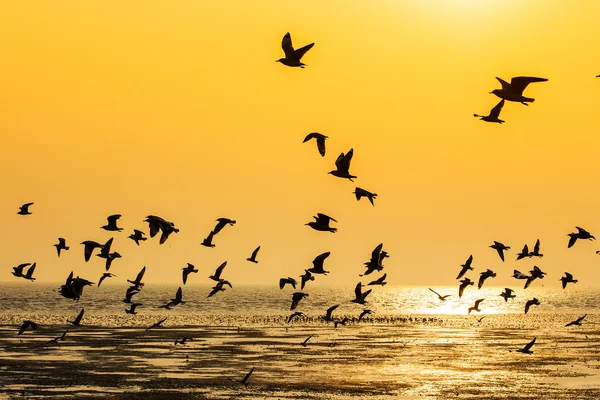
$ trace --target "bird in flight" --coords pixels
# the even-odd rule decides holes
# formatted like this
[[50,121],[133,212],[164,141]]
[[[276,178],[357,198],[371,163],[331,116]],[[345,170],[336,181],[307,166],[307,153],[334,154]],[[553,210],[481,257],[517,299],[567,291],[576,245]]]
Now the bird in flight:
[[290,309],[290,310],[294,310],[302,299],[309,296],[308,294],[301,292],[296,292],[292,294],[292,303]]
[[428,288],[430,291],[437,295],[439,300],[443,302],[445,302],[447,298],[451,296],[452,295],[445,295],[443,296],[441,295],[437,292],[430,288]]
[[214,274],[209,276],[209,279],[211,279],[217,282],[218,282],[222,279],[220,277],[224,268],[226,267],[227,263],[227,261],[225,261],[216,269]]
[[27,329],[36,330],[38,329],[38,325],[34,322],[30,320],[25,320],[21,326],[19,330],[18,335],[20,335],[24,333]]
[[243,385],[247,388],[247,387],[249,383],[248,381],[253,372],[255,368],[253,367],[245,376],[242,380],[237,380],[230,378],[233,381],[239,383]]
[[275,61],[290,67],[297,67],[304,68],[305,64],[300,61],[307,51],[311,49],[314,45],[314,42],[298,49],[294,49],[290,33],[289,32],[284,35],[282,42],[282,48],[286,56]]
[[326,252],[317,256],[313,261],[313,267],[307,270],[313,274],[321,274],[325,275],[330,272],[323,269],[325,268],[323,267],[325,259],[330,256],[330,252]]
[[167,320],[167,318],[163,318],[165,319],[160,320],[149,327],[145,330],[147,331],[152,330],[150,329],[161,327],[163,323]]
[[363,304],[367,303],[366,298],[370,293],[371,293],[372,289],[367,290],[366,292],[362,292],[362,284],[360,281],[355,288],[355,298],[350,301],[359,304]]
[[175,226],[173,222],[168,221],[160,217],[152,215],[148,215],[144,221],[148,223],[150,231],[149,234],[152,239],[160,230],[162,233],[158,244],[163,244],[173,232],[177,233],[180,231]]
[[94,250],[94,249],[98,248],[102,249],[104,247],[100,243],[93,241],[88,240],[80,243],[84,245],[84,258],[87,263],[89,261]]
[[203,239],[202,243],[200,244],[206,247],[213,247],[214,249],[215,245],[212,242],[215,232],[211,231],[207,237]]
[[69,328],[67,328],[63,333],[61,336],[56,337],[52,339],[45,343],[49,344],[51,343],[58,344],[58,341],[65,341],[66,339],[66,335],[69,331]]
[[358,318],[358,321],[356,322],[360,322],[366,315],[370,315],[373,314],[373,311],[369,309],[366,309],[362,311]]
[[31,202],[30,203],[26,203],[21,206],[20,205],[20,210],[16,213],[19,215],[30,215],[33,213],[29,211],[29,207],[35,203]]
[[579,231],[577,232],[567,234],[570,238],[568,244],[568,248],[572,247],[576,242],[578,239],[582,239],[595,240],[595,237],[589,233],[589,232],[584,229],[580,227],[575,228]]
[[474,304],[473,306],[468,308],[468,314],[469,314],[473,311],[475,311],[480,312],[479,305],[485,299],[477,299]]
[[459,279],[463,277],[465,273],[469,270],[473,270],[473,266],[472,268],[471,265],[473,260],[473,256],[471,254],[470,256],[465,263],[461,265],[462,268],[458,275],[456,279]]
[[481,121],[482,120],[486,122],[498,123],[501,124],[505,122],[504,120],[499,119],[499,116],[502,109],[504,105],[505,101],[503,98],[497,105],[492,108],[487,116],[477,114],[473,114],[475,118],[476,117],[479,117]]
[[306,315],[304,313],[300,312],[294,312],[288,317],[287,321],[288,325],[294,318],[301,317],[306,317]]
[[35,270],[36,266],[36,265],[35,261],[28,269],[25,275],[21,276],[25,279],[29,280],[33,282],[37,278],[33,278],[33,274]]
[[227,225],[233,226],[236,224],[236,220],[232,220],[228,218],[220,218],[216,219],[217,223],[215,227],[212,232],[214,233],[212,234],[217,234]]
[[363,197],[367,197],[371,204],[374,206],[374,200],[377,196],[377,194],[375,193],[370,192],[364,189],[357,187],[356,187],[354,192],[353,193],[356,197],[357,201],[358,201]]
[[184,345],[189,341],[193,341],[194,339],[189,337],[185,337],[185,336],[180,340],[176,339],[174,342],[175,347],[178,344]]
[[304,138],[303,143],[304,143],[312,139],[316,140],[318,150],[321,155],[321,156],[325,156],[326,151],[325,140],[329,137],[324,135],[317,132],[314,132],[309,134]]
[[345,317],[341,320],[335,320],[334,323],[334,329],[337,328],[338,325],[346,325],[346,323],[350,321],[348,317]]
[[496,250],[498,253],[503,262],[504,262],[505,258],[504,255],[504,251],[510,249],[510,246],[506,246],[500,242],[494,241],[494,244],[489,246],[490,247]]
[[540,247],[540,241],[541,240],[537,239],[534,249],[530,254],[529,252],[529,257],[540,257],[538,258],[544,257],[542,256],[544,255],[539,253]]
[[527,257],[531,257],[531,254],[528,249],[528,245],[526,244],[525,244],[521,252],[517,254],[517,261]]
[[130,283],[136,288],[140,288],[145,285],[141,282],[141,281],[145,273],[146,269],[145,265],[140,271],[137,276],[135,280],[128,280],[126,281]]
[[253,263],[258,263],[258,260],[256,260],[256,257],[261,247],[262,246],[259,246],[252,252],[251,257],[247,258],[246,260]]
[[179,287],[174,298],[171,299],[168,303],[164,305],[159,307],[160,308],[164,308],[169,309],[174,306],[181,304],[185,304],[185,301],[182,300],[182,289],[183,288]]
[[286,278],[280,278],[279,283],[280,290],[284,288],[286,284],[288,284],[294,288],[295,290],[296,288],[297,281],[293,278],[290,277]]
[[335,162],[336,169],[329,172],[329,173],[336,177],[348,179],[353,183],[353,178],[357,178],[357,176],[351,175],[349,172],[350,165],[353,155],[353,149],[350,149],[347,154],[342,153],[339,155]]
[[333,321],[332,314],[339,306],[339,304],[332,306],[326,310],[326,314],[323,318],[324,320],[328,322],[332,322]]
[[220,281],[216,283],[207,297],[211,297],[221,291],[225,291],[224,285],[227,284],[231,287],[231,285],[228,281],[224,280],[220,280]]
[[502,84],[502,89],[496,89],[489,93],[497,95],[495,96],[508,101],[519,102],[525,105],[529,102],[534,102],[535,99],[523,96],[523,92],[530,83],[549,81],[547,80],[549,79],[543,78],[521,76],[519,77],[513,77],[509,83],[500,78],[496,77],[496,79]]
[[565,325],[565,327],[572,326],[581,326],[581,323],[583,320],[587,315],[586,313],[584,316],[580,317],[573,321],[572,321]]
[[305,274],[301,275],[301,290],[303,290],[305,286],[305,284],[309,281],[314,281],[315,279],[315,278],[311,273],[309,270],[305,270]]
[[387,284],[387,282],[385,282],[385,280],[387,276],[387,274],[385,274],[379,278],[378,279],[371,282],[367,285],[379,285],[383,286]]
[[386,252],[382,250],[383,246],[383,243],[380,243],[372,252],[371,257],[369,261],[364,263],[367,269],[365,273],[359,276],[368,275],[375,271],[379,271],[383,270],[382,260],[385,258],[390,256]]
[[520,349],[518,349],[515,351],[527,354],[533,354],[533,352],[531,349],[534,344],[535,344],[536,340],[536,338],[535,337],[532,341],[527,344],[522,348]]
[[546,273],[542,271],[539,267],[535,266],[534,266],[532,270],[530,270],[530,276],[527,276],[527,280],[524,286],[524,289],[527,289],[531,283],[532,282],[536,279],[538,278],[543,279]]
[[129,309],[125,309],[125,312],[128,314],[135,315],[138,313],[135,311],[138,306],[142,306],[142,304],[140,303],[131,303]]
[[61,250],[65,250],[66,251],[70,249],[68,248],[70,247],[66,246],[66,240],[63,238],[58,238],[59,242],[59,243],[53,245],[57,250],[58,257],[60,257],[61,251]]
[[32,264],[30,263],[24,263],[12,268],[15,270],[11,273],[16,277],[24,277],[23,272],[24,268]]
[[492,277],[492,278],[497,276],[497,274],[491,270],[489,269],[487,269],[487,270],[481,273],[480,272],[480,277],[478,283],[478,289],[481,289],[486,279]]
[[313,229],[319,231],[328,231],[334,233],[337,231],[337,228],[329,227],[330,221],[338,222],[334,218],[318,212],[317,216],[312,217],[316,220],[305,224],[309,226]]
[[200,271],[197,269],[195,269],[195,267],[193,264],[187,263],[187,267],[182,268],[182,274],[183,284],[185,285],[187,281],[188,275],[191,273],[197,273]]
[[565,272],[565,277],[561,277],[562,285],[563,289],[565,289],[567,285],[567,283],[576,283],[579,281],[575,279],[573,279],[573,275],[567,272]]
[[73,278],[73,272],[71,272],[66,281],[64,285],[59,288],[59,292],[61,296],[72,299],[78,301],[82,295],[84,287],[93,285],[93,283],[85,279],[79,277]]
[[97,287],[100,287],[101,283],[107,278],[115,277],[117,276],[111,273],[103,273],[103,274],[100,278]]
[[513,290],[509,288],[505,288],[503,292],[499,295],[505,299],[505,302],[507,302],[509,298],[514,298],[517,296],[513,294]]
[[146,241],[147,239],[148,238],[144,237],[145,233],[139,230],[135,229],[134,228],[134,232],[130,235],[129,234],[128,238],[131,239],[139,246],[139,242],[142,241]]
[[80,324],[84,314],[84,310],[82,307],[82,309],[79,313],[77,317],[72,321],[66,321],[68,322],[75,326],[80,326]]
[[538,299],[537,298],[533,298],[533,299],[527,301],[525,306],[524,313],[527,314],[531,306],[536,305],[540,305],[540,303]]
[[470,285],[474,285],[474,282],[472,281],[468,278],[464,278],[464,279],[460,281],[461,283],[459,286],[459,298],[461,298],[463,294],[465,288],[469,286]]
[[307,337],[304,341],[300,343],[301,346],[306,347],[307,347],[308,343],[308,341],[315,335],[309,335],[311,336]]
[[115,214],[108,217],[107,216],[107,221],[108,221],[107,225],[102,226],[101,228],[106,230],[109,231],[122,231],[123,229],[117,226],[117,220],[122,216],[119,214]]

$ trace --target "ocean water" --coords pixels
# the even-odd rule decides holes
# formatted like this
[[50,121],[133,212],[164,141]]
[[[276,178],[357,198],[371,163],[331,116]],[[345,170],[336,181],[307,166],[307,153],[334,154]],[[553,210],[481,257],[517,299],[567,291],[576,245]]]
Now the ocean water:
[[[375,287],[364,307],[351,302],[354,287],[327,288],[307,285],[308,298],[301,301],[297,309],[308,316],[287,324],[293,289],[262,286],[236,286],[207,299],[211,286],[183,287],[183,304],[168,310],[157,308],[173,297],[178,286],[147,285],[133,300],[142,303],[137,316],[126,315],[122,301],[127,286],[86,287],[79,303],[59,296],[56,285],[35,284],[31,285],[4,285],[1,290],[0,337],[0,398],[227,399],[451,399],[600,399],[600,318],[597,307],[600,290],[574,287],[565,290],[538,286],[516,291],[517,298],[506,303],[499,295],[503,288],[468,289],[459,301],[456,287],[433,287],[442,294],[453,294],[444,304],[425,287]],[[80,327],[71,326],[64,342],[48,343],[51,338],[60,336],[83,306],[86,310]],[[341,304],[333,314],[335,319],[351,318],[347,325],[335,327],[321,318],[329,306]],[[39,323],[39,329],[17,336],[18,326],[27,318]],[[532,307],[527,316],[523,312],[524,303],[535,296],[542,305]],[[467,315],[467,308],[482,297],[481,313]],[[536,337],[532,355],[515,352]],[[566,322],[588,313],[581,326],[565,327]],[[357,324],[356,317],[366,306],[375,312]],[[255,368],[247,388],[237,382],[251,369]],[[166,316],[164,326],[146,332],[145,328]],[[195,339],[183,345],[173,343],[184,336]],[[310,336],[306,347],[299,345]]]

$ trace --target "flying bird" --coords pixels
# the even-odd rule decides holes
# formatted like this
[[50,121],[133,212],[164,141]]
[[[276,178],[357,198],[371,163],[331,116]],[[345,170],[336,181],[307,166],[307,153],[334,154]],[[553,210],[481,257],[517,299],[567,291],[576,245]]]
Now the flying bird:
[[150,237],[153,238],[160,230],[162,233],[158,244],[163,244],[173,232],[177,233],[180,231],[175,226],[173,222],[168,221],[160,217],[152,215],[148,215],[144,221],[149,224],[150,232]]
[[148,238],[144,237],[145,233],[139,230],[135,229],[134,228],[134,232],[130,235],[129,234],[128,238],[131,239],[139,246],[139,242],[142,241],[146,241],[147,239]]
[[339,306],[339,304],[329,307],[326,311],[326,315],[324,316],[324,320],[328,322],[332,322],[333,321],[332,314]]
[[214,274],[209,276],[209,279],[211,279],[217,282],[218,282],[222,279],[220,277],[224,268],[226,267],[227,263],[227,261],[225,261],[216,269]]
[[533,298],[533,299],[527,301],[525,305],[524,313],[527,314],[531,306],[536,305],[540,305],[540,303],[538,299],[537,298]]
[[445,295],[443,296],[441,295],[437,292],[430,288],[428,288],[430,291],[437,295],[439,300],[443,302],[445,302],[447,298],[451,296],[452,295]]
[[66,251],[70,249],[68,248],[70,247],[66,246],[66,240],[63,238],[58,238],[59,242],[59,243],[53,245],[57,250],[58,257],[60,257],[61,251],[61,250],[65,250]]
[[538,258],[544,257],[542,256],[544,255],[539,253],[540,247],[540,241],[541,240],[537,239],[534,249],[529,255],[531,257],[540,257]]
[[517,279],[528,279],[531,277],[525,274],[524,274],[517,270],[514,270],[512,277],[516,278]]
[[226,225],[228,225],[232,226],[236,224],[236,220],[232,220],[228,218],[219,218],[215,221],[217,221],[217,225],[215,227],[212,232],[217,235]]
[[29,211],[29,207],[35,203],[31,202],[30,203],[26,203],[21,206],[20,205],[20,210],[16,213],[19,215],[29,215],[33,214]]
[[367,296],[371,293],[372,289],[367,290],[366,292],[362,292],[362,284],[360,281],[355,288],[355,298],[350,301],[359,304],[364,304],[368,302],[365,300]]
[[211,297],[221,291],[225,291],[224,284],[228,283],[231,288],[231,284],[227,281],[223,280],[218,281],[216,284],[212,289],[208,296],[206,297]]
[[536,279],[539,278],[539,279],[543,279],[546,273],[542,271],[539,267],[535,266],[534,266],[532,270],[530,270],[530,276],[527,276],[527,280],[524,286],[524,289],[527,289],[531,283],[532,282]]
[[301,317],[306,317],[306,315],[304,313],[300,312],[294,312],[288,317],[287,321],[288,325],[294,318]]
[[84,287],[93,285],[93,282],[87,280],[79,277],[73,278],[73,272],[71,272],[66,281],[64,285],[59,288],[59,294],[65,298],[69,298],[78,302],[83,292]]
[[160,308],[164,308],[169,309],[174,306],[181,304],[185,304],[185,303],[182,299],[182,289],[183,288],[179,287],[174,298],[173,298],[165,305],[158,307]]
[[318,150],[321,155],[321,156],[325,156],[326,150],[325,141],[328,137],[324,135],[317,132],[314,132],[309,134],[304,138],[303,143],[304,143],[312,139],[316,140]]
[[341,320],[335,320],[334,323],[334,328],[337,328],[338,324],[339,326],[340,324],[345,326],[347,322],[349,322],[350,321],[348,317],[345,317]]
[[145,273],[146,269],[145,265],[140,271],[137,276],[135,280],[127,280],[127,282],[131,283],[134,287],[139,288],[140,288],[145,285],[141,282],[141,281]]
[[473,114],[475,118],[476,117],[479,117],[481,121],[482,120],[486,122],[498,123],[501,124],[505,122],[504,120],[499,119],[499,116],[502,109],[504,105],[505,101],[503,98],[499,103],[492,108],[487,116],[477,114]]
[[565,289],[567,285],[567,283],[576,283],[579,281],[575,279],[573,279],[573,275],[567,272],[565,272],[565,277],[561,277],[562,285],[563,289]]
[[98,248],[102,249],[103,245],[94,241],[92,241],[88,240],[80,243],[84,245],[84,258],[87,263],[90,259],[94,249]]
[[247,388],[248,384],[249,384],[248,381],[253,372],[255,368],[253,367],[245,376],[242,380],[235,380],[230,378],[232,381],[237,382],[243,385]]
[[356,197],[357,201],[358,201],[363,197],[367,197],[371,204],[374,206],[374,200],[377,196],[377,194],[376,193],[372,193],[364,189],[357,187],[356,187],[354,192],[353,193]]
[[505,302],[507,302],[509,298],[514,298],[517,296],[513,294],[513,290],[509,288],[505,288],[503,292],[499,295],[505,299]]
[[489,93],[497,95],[495,96],[508,101],[519,102],[525,105],[529,102],[534,102],[535,99],[523,96],[523,92],[527,86],[531,83],[548,81],[548,79],[542,78],[521,76],[519,77],[513,77],[509,83],[500,78],[496,77],[496,79],[502,84],[502,89],[496,89]]
[[296,292],[292,294],[292,303],[290,309],[290,310],[294,310],[302,299],[309,296],[308,294],[301,292]]
[[49,344],[51,343],[58,344],[58,341],[65,341],[66,339],[66,335],[69,331],[69,328],[67,328],[63,333],[61,336],[54,338],[45,343]]
[[143,304],[139,303],[131,303],[129,309],[125,309],[125,312],[128,314],[135,315],[138,313],[134,310],[137,310],[135,309]]
[[284,288],[286,284],[288,284],[294,288],[295,290],[296,288],[297,281],[293,278],[289,277],[287,278],[281,278],[279,281],[279,285],[280,289],[283,289]]
[[166,318],[163,319],[155,323],[146,329],[146,331],[150,331],[149,330],[154,328],[161,327],[163,323],[168,319]]
[[467,287],[470,285],[474,285],[474,282],[472,281],[468,278],[464,278],[464,279],[460,281],[461,283],[459,286],[459,298],[461,298],[464,291],[466,287]]
[[369,309],[366,309],[362,311],[358,318],[358,322],[360,322],[366,315],[370,315],[373,314],[373,311]]
[[339,155],[335,162],[336,169],[329,172],[329,173],[337,177],[348,179],[353,183],[353,178],[357,178],[357,176],[351,175],[349,172],[350,165],[353,155],[353,149],[350,149],[347,154],[342,153]]
[[193,341],[194,339],[189,337],[185,337],[185,335],[181,340],[177,340],[177,338],[174,342],[175,347],[178,344],[184,345],[189,341]]
[[498,253],[503,262],[504,262],[505,258],[504,257],[504,251],[510,249],[510,247],[503,244],[499,242],[495,241],[494,240],[494,244],[490,246],[488,246],[496,250]]
[[305,274],[301,275],[301,290],[303,290],[305,286],[305,284],[309,281],[314,281],[315,279],[315,278],[311,273],[309,270],[305,270]]
[[29,320],[25,320],[21,326],[19,330],[18,335],[20,335],[24,333],[27,329],[36,330],[38,329],[38,325],[34,322]]
[[321,274],[325,275],[330,272],[323,269],[325,268],[323,267],[325,259],[330,256],[330,252],[326,252],[317,256],[313,261],[313,267],[307,270],[313,274]]
[[527,344],[522,348],[520,349],[518,349],[515,351],[527,354],[533,354],[533,352],[531,349],[534,344],[535,344],[536,340],[536,338],[535,337],[532,341]]
[[317,216],[314,216],[315,221],[310,222],[306,224],[315,230],[320,231],[328,231],[334,233],[337,231],[337,228],[333,228],[329,226],[331,220],[332,221],[337,222],[337,220],[322,213],[318,213]]
[[141,291],[141,288],[138,286],[132,286],[127,289],[125,297],[122,301],[127,304],[132,304],[132,297],[137,294]]
[[103,273],[103,274],[100,278],[97,287],[100,287],[101,283],[107,278],[115,277],[117,276],[111,273]]
[[383,286],[387,284],[387,282],[385,282],[385,280],[387,276],[387,274],[385,274],[379,278],[378,279],[371,282],[367,285],[379,285]]
[[70,323],[75,326],[80,326],[80,324],[84,314],[84,310],[82,307],[82,309],[79,313],[77,317],[72,321],[68,321],[66,322]]
[[471,267],[471,264],[473,260],[473,256],[471,254],[470,256],[465,263],[461,265],[462,268],[458,275],[456,279],[459,279],[463,277],[465,273],[469,270],[473,270],[473,267]]
[[581,326],[581,323],[583,320],[587,315],[586,313],[584,316],[580,317],[573,321],[565,325],[565,327],[577,325],[575,326]]
[[497,275],[496,273],[489,269],[487,269],[487,270],[481,273],[480,272],[480,277],[478,283],[478,289],[481,289],[486,279],[496,277]]
[[24,277],[23,272],[24,268],[32,264],[30,263],[24,263],[22,264],[17,265],[19,266],[13,267],[14,272],[13,270],[12,274],[16,277]]
[[215,245],[212,242],[215,232],[211,231],[207,237],[203,239],[201,245],[207,247],[213,247],[214,249]]
[[525,244],[521,252],[517,254],[517,261],[527,257],[531,257],[531,253],[529,252],[527,244]]
[[382,250],[383,246],[383,243],[380,243],[372,252],[371,257],[369,261],[364,263],[367,270],[364,274],[358,276],[368,275],[375,271],[379,271],[383,270],[383,264],[382,266],[383,259],[390,256],[386,252]]
[[258,263],[258,260],[257,262],[256,257],[261,247],[262,246],[258,246],[252,253],[251,257],[246,259],[247,261],[255,263]]
[[574,233],[569,233],[568,235],[570,238],[568,244],[568,248],[572,247],[576,242],[579,239],[595,240],[595,237],[589,233],[589,232],[584,229],[580,227],[575,228],[579,231]]
[[33,274],[35,270],[36,266],[36,265],[35,261],[28,269],[25,275],[23,275],[23,278],[29,280],[33,282],[37,278],[33,278]]
[[475,311],[480,312],[479,305],[485,299],[477,299],[474,304],[473,306],[468,308],[468,314],[469,314],[473,311]]
[[301,346],[306,347],[307,347],[308,343],[308,341],[315,335],[309,335],[311,336],[307,337],[304,341],[300,343]]
[[275,61],[290,67],[297,67],[304,68],[305,64],[300,61],[307,51],[311,49],[315,45],[312,43],[298,49],[294,49],[290,33],[288,32],[283,37],[281,45],[285,55],[286,56]]
[[108,221],[107,225],[102,226],[101,228],[106,230],[109,231],[122,231],[123,229],[117,226],[117,220],[122,216],[119,214],[115,214],[108,217],[107,216],[107,221]]
[[187,281],[188,275],[191,273],[197,273],[200,271],[197,269],[195,269],[195,267],[193,264],[187,263],[187,267],[182,268],[182,274],[183,284],[185,285]]

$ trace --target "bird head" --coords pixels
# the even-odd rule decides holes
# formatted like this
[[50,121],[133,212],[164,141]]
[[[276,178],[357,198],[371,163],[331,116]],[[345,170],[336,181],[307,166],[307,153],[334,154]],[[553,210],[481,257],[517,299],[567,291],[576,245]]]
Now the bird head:
[[494,94],[498,96],[499,96],[499,94],[503,91],[500,89],[496,89],[488,93],[490,94]]
[[285,61],[285,58],[281,58],[275,61],[276,62],[283,62],[284,59]]

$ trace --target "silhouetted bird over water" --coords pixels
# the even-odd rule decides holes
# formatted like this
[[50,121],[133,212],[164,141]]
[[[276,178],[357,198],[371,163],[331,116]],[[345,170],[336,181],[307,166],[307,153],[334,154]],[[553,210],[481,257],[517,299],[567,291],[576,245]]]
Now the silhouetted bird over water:
[[570,283],[576,283],[579,281],[575,279],[573,279],[573,275],[567,272],[565,272],[565,277],[561,277],[562,285],[563,289],[565,289],[567,284]]
[[60,258],[61,250],[65,250],[66,251],[70,249],[68,248],[70,247],[66,246],[66,240],[63,238],[58,238],[59,242],[59,243],[52,245],[56,247],[58,256]]
[[213,230],[212,233],[214,234],[218,234],[224,227],[228,225],[233,226],[236,224],[236,220],[232,220],[228,218],[218,218],[217,220],[217,224]]
[[470,256],[465,263],[461,265],[462,268],[458,275],[456,279],[459,279],[463,277],[468,270],[473,270],[473,267],[471,267],[471,264],[473,260],[473,256],[471,254]]
[[459,298],[461,298],[466,287],[467,287],[470,285],[474,285],[474,282],[472,281],[468,278],[464,278],[464,279],[460,281],[461,283],[459,286]]
[[534,338],[534,339],[522,348],[515,351],[527,354],[533,354],[533,352],[531,349],[534,344],[535,344],[536,340],[536,338]]
[[293,278],[290,277],[286,278],[281,278],[279,281],[279,285],[280,289],[283,289],[284,288],[286,284],[288,284],[294,288],[295,289],[296,289],[297,281]]
[[309,296],[308,294],[301,292],[296,292],[292,294],[292,303],[290,309],[290,310],[294,310],[302,299]]
[[117,276],[111,273],[103,273],[103,274],[100,278],[97,287],[100,287],[101,283],[105,280],[104,279],[112,277],[116,277]]
[[497,274],[491,270],[489,269],[487,269],[487,270],[481,273],[480,274],[480,278],[478,282],[478,289],[481,289],[486,279],[492,277],[492,278],[497,276]]
[[541,304],[537,298],[533,298],[533,299],[527,301],[525,305],[524,312],[526,314],[527,314],[531,306],[536,305],[536,306]]
[[522,76],[512,78],[510,83],[507,82],[500,78],[495,78],[502,84],[502,89],[496,89],[489,93],[494,94],[500,98],[508,101],[519,102],[525,105],[529,102],[534,102],[536,99],[525,97],[523,96],[523,92],[530,83],[549,81],[545,78],[529,77]]
[[505,288],[503,292],[499,295],[505,299],[505,302],[507,302],[509,298],[513,298],[517,297],[513,294],[513,290],[509,288]]
[[34,262],[28,269],[25,275],[21,276],[25,279],[29,280],[33,282],[37,278],[33,278],[33,274],[36,268],[36,263]]
[[325,275],[330,272],[325,270],[324,269],[324,262],[326,258],[330,256],[330,252],[325,252],[316,257],[313,261],[313,268],[308,269],[307,271],[311,272],[313,274],[321,274]]
[[80,326],[81,321],[83,317],[84,313],[85,312],[83,308],[82,309],[76,318],[72,321],[66,321],[68,322],[75,326]]
[[505,258],[504,257],[504,251],[510,249],[510,246],[506,246],[500,242],[494,241],[494,244],[489,246],[490,247],[496,250],[497,250],[498,253],[503,262],[504,262]]
[[21,206],[20,205],[20,210],[16,213],[19,215],[29,215],[33,214],[29,211],[29,207],[35,203],[31,202],[30,203],[26,203]]
[[468,308],[468,314],[469,314],[473,311],[475,311],[480,312],[479,305],[485,299],[479,299],[477,300],[476,300],[473,306]]
[[256,257],[261,247],[259,245],[252,253],[250,258],[245,259],[250,262],[257,263],[258,263],[258,260],[256,260]]
[[29,320],[25,320],[21,326],[19,330],[18,335],[22,335],[27,329],[36,330],[38,329],[38,325],[34,322]]
[[445,295],[443,296],[441,295],[437,292],[430,288],[428,288],[430,291],[437,295],[439,300],[443,302],[445,302],[447,298],[451,296],[452,295]]
[[488,122],[500,123],[501,124],[505,122],[504,120],[499,119],[499,115],[504,105],[505,101],[503,98],[497,105],[493,107],[487,116],[476,114],[474,114],[474,117],[479,117],[481,121],[482,120]]
[[385,274],[376,280],[369,283],[368,285],[379,285],[383,286],[387,284],[387,282],[385,282],[386,276],[387,278],[387,274]]
[[213,238],[215,233],[212,230],[207,237],[203,239],[202,243],[200,244],[206,247],[215,247],[215,244],[212,243]]
[[305,286],[305,284],[309,281],[314,281],[315,279],[315,278],[311,273],[309,270],[305,270],[305,274],[301,275],[301,290],[303,290]]
[[23,271],[25,267],[26,267],[32,264],[30,263],[25,263],[21,264],[17,265],[19,266],[13,267],[14,272],[13,270],[12,274],[16,277],[24,277]]
[[312,139],[316,140],[318,150],[321,155],[321,156],[325,156],[326,150],[325,141],[328,137],[324,135],[317,132],[314,132],[309,134],[304,138],[303,143],[304,143]]
[[182,276],[183,284],[185,285],[187,281],[188,275],[191,273],[197,273],[200,271],[197,269],[195,269],[195,267],[193,264],[187,263],[187,267],[183,268],[182,269]]
[[337,228],[333,228],[329,226],[330,221],[338,222],[335,219],[324,214],[318,212],[317,216],[314,216],[315,221],[305,224],[318,231],[328,231],[334,233],[337,231]]
[[364,189],[357,187],[356,187],[354,192],[353,193],[356,197],[357,201],[358,201],[363,197],[367,197],[372,205],[374,206],[374,200],[377,196],[377,194],[376,193],[372,193]]
[[347,154],[341,153],[335,161],[336,170],[329,171],[329,173],[337,177],[348,179],[353,183],[353,178],[357,178],[357,176],[351,175],[349,172],[350,165],[353,155],[353,149],[350,149]]
[[583,320],[587,315],[586,313],[584,316],[580,317],[573,321],[565,325],[565,327],[576,325],[574,326],[581,326],[581,323]]
[[359,282],[355,288],[355,298],[350,301],[359,304],[364,304],[368,301],[366,301],[366,297],[371,293],[372,289],[370,289],[364,292],[362,292],[362,283]]
[[275,61],[279,62],[287,66],[304,68],[305,64],[300,61],[304,54],[314,46],[314,43],[309,44],[301,48],[297,49],[293,48],[291,36],[289,32],[284,35],[282,42],[282,48],[284,52],[285,57]]
[[579,231],[574,233],[569,233],[568,235],[570,238],[568,244],[568,248],[572,247],[576,242],[579,239],[595,240],[595,237],[589,233],[589,232],[584,229],[580,227],[575,228]]
[[148,238],[144,237],[145,233],[139,230],[135,229],[134,230],[134,231],[128,238],[132,239],[139,247],[139,241],[146,241],[147,239]]

